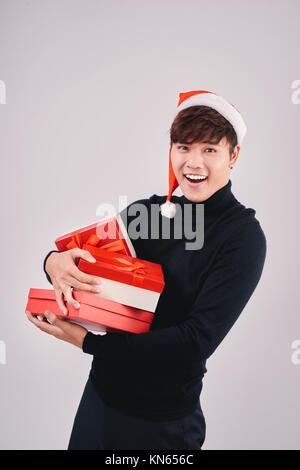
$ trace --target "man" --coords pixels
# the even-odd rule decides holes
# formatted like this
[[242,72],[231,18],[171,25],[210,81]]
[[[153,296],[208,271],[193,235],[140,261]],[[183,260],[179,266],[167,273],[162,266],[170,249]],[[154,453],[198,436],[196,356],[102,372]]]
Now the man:
[[[266,238],[253,209],[246,208],[234,196],[231,190],[230,172],[237,161],[241,144],[246,132],[246,126],[238,109],[213,92],[197,91],[179,94],[177,113],[170,130],[169,175],[169,192],[167,197],[154,194],[149,198],[133,202],[121,214],[133,243],[138,258],[160,263],[163,269],[165,284],[149,332],[136,335],[131,333],[96,335],[79,326],[60,320],[52,313],[47,314],[49,322],[39,320],[28,314],[29,319],[42,330],[74,345],[93,356],[91,371],[77,412],[68,449],[201,449],[205,439],[206,425],[200,402],[203,375],[207,372],[206,362],[230,330],[252,295],[261,276],[266,256]],[[55,289],[57,301],[62,310],[66,308],[62,300],[62,293],[70,304],[75,306],[71,287],[97,292],[93,277],[78,271],[74,260],[80,256],[93,263],[93,258],[88,252],[76,248],[64,253],[50,252],[44,262],[45,273]],[[140,203],[147,209],[139,221],[146,230],[146,237],[135,238],[130,230],[132,222],[136,220],[135,207]],[[187,242],[186,233],[197,233],[200,227],[204,233],[203,244]],[[160,207],[159,219],[154,223],[150,212],[156,204]],[[183,196],[171,196],[178,185]],[[167,221],[170,229],[168,237],[163,236]],[[160,235],[151,238],[152,228]],[[204,206],[204,220],[198,218]],[[183,229],[181,238],[177,237],[179,227]]]

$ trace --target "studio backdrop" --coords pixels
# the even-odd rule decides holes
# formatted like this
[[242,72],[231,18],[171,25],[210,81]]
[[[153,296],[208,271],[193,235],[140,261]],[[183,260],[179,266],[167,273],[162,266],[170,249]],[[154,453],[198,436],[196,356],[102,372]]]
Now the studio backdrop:
[[[97,221],[97,206],[107,203],[121,209],[135,200],[166,194],[168,182],[169,131],[179,93],[191,90],[212,90],[235,104],[245,119],[248,130],[231,177],[233,195],[247,207],[254,208],[267,240],[267,255],[261,281],[237,322],[208,362],[200,400],[207,424],[204,449],[299,449],[300,326],[299,311],[299,184],[300,62],[299,58],[300,4],[298,0],[245,0],[129,1],[81,0],[0,0],[0,101],[1,207],[0,432],[0,449],[66,449],[74,417],[90,368],[92,356],[35,328],[26,318],[25,310],[29,288],[52,288],[43,273],[42,264],[47,253],[55,247],[54,240],[60,235]],[[174,194],[182,195],[179,187]]]

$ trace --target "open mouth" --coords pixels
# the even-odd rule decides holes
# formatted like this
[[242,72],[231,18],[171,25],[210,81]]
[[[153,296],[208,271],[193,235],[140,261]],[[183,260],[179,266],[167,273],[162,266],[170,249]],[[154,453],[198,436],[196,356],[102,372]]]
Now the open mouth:
[[207,176],[189,175],[184,175],[186,179],[189,183],[190,185],[194,186],[198,186],[204,183],[208,178]]

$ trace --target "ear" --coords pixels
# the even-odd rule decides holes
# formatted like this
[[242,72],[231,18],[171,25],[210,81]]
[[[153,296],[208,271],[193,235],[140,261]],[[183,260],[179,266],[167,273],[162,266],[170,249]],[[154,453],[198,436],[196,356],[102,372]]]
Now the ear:
[[230,160],[230,164],[234,165],[238,157],[240,149],[240,146],[238,145],[236,145],[232,153]]

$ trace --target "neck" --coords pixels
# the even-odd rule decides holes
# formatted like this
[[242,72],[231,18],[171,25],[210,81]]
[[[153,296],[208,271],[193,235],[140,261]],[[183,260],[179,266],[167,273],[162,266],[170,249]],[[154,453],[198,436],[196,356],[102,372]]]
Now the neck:
[[179,198],[179,201],[183,204],[192,204],[194,207],[198,204],[204,204],[204,208],[205,212],[210,211],[223,210],[225,207],[227,205],[235,200],[235,198],[231,190],[232,184],[231,180],[229,179],[226,185],[219,189],[209,197],[205,200],[198,202],[194,202],[187,199],[184,195]]

